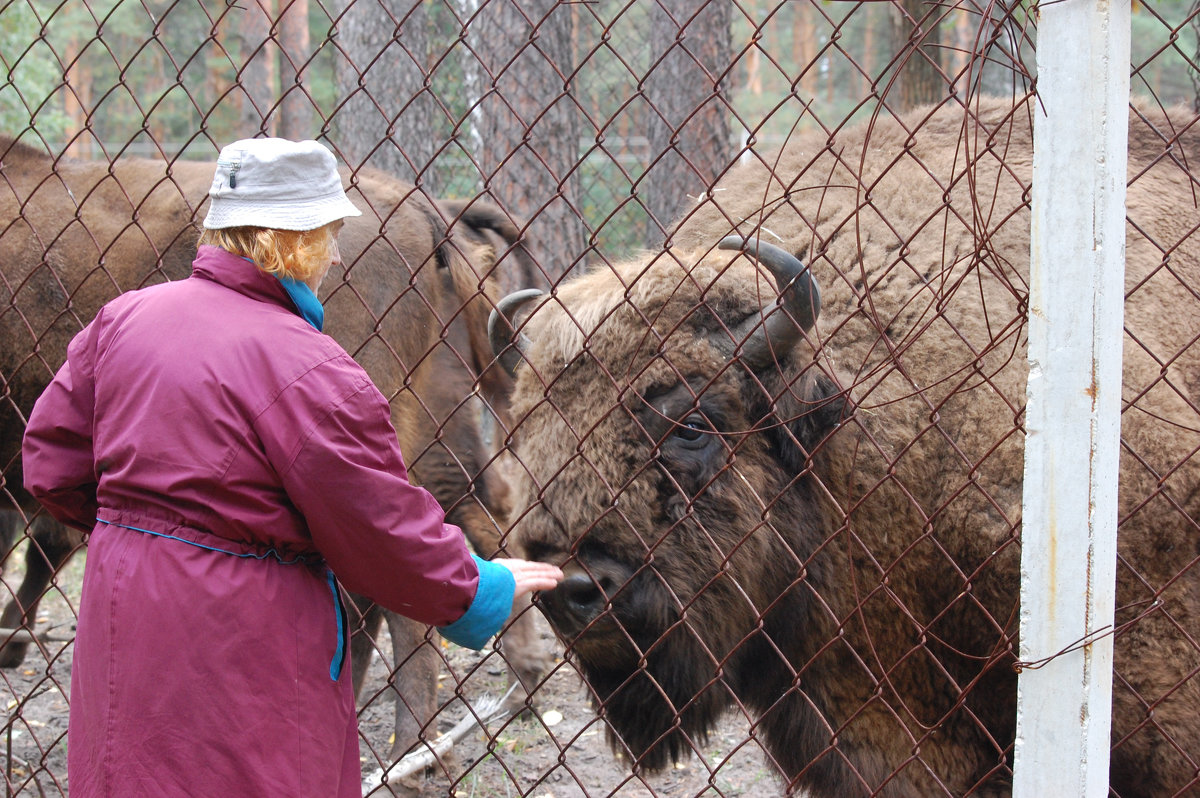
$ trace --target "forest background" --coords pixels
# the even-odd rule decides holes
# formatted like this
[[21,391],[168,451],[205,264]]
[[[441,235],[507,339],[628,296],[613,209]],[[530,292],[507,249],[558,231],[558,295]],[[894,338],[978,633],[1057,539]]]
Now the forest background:
[[[109,159],[129,155],[209,159],[228,141],[261,134],[325,138],[352,169],[377,166],[444,198],[486,196],[515,215],[544,256],[541,274],[512,275],[515,283],[553,282],[588,262],[617,259],[641,247],[662,248],[670,224],[699,192],[739,157],[776,147],[797,130],[821,125],[830,131],[870,113],[894,113],[948,96],[1023,95],[1034,82],[1035,14],[1030,3],[856,2],[785,2],[693,0],[558,2],[546,0],[0,0],[0,132],[72,157]],[[1133,5],[1134,93],[1164,104],[1198,104],[1198,0],[1157,0]]]

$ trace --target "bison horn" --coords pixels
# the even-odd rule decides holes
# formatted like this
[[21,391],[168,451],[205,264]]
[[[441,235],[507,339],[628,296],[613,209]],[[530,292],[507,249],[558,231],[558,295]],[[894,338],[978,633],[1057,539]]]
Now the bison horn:
[[[798,257],[774,245],[730,234],[718,243],[719,249],[745,252],[770,270],[779,289],[779,297],[776,304],[784,313],[763,309],[761,327],[757,317],[748,320],[735,333],[735,340],[746,338],[736,355],[753,370],[759,370],[775,362],[778,353],[786,352],[798,342],[802,334],[813,327],[819,314],[821,302],[819,288],[812,279],[810,271]],[[753,334],[746,336],[751,329]]]
[[544,294],[540,289],[525,289],[507,295],[500,300],[490,314],[488,322],[488,333],[494,354],[508,373],[513,374],[523,354],[528,348],[530,341],[524,334],[517,333],[515,318],[522,308],[531,301]]

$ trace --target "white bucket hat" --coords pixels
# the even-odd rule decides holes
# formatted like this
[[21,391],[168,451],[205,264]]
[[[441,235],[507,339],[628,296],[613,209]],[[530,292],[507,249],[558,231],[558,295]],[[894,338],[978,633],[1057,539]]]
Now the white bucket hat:
[[258,138],[238,141],[223,148],[219,154],[213,182],[209,192],[210,204],[204,227],[214,229],[248,226],[295,231],[312,230],[346,217],[362,215],[344,193],[334,154],[321,143],[312,140],[296,142],[278,138]]

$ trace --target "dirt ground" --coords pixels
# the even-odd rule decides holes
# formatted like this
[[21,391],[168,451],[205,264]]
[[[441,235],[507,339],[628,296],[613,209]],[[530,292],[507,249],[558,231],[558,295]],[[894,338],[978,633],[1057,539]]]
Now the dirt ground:
[[[531,798],[578,798],[664,796],[768,796],[780,793],[778,782],[768,769],[758,745],[750,739],[746,720],[729,717],[703,748],[705,755],[658,774],[635,776],[627,761],[615,754],[607,743],[605,727],[589,703],[587,691],[573,666],[555,655],[553,669],[533,694],[534,711],[514,719],[505,718],[488,724],[488,735],[477,727],[456,745],[451,763],[431,768],[418,795],[422,798],[451,795],[460,798],[479,796],[527,796]],[[464,679],[461,691],[474,705],[505,692],[507,677],[503,662],[495,652],[482,660],[473,652],[451,647],[446,655],[454,674],[472,673]],[[381,708],[369,704],[360,714],[361,729],[367,740],[386,740],[390,733],[392,707],[389,700]],[[460,701],[453,703],[439,716],[439,731],[445,732],[466,713]],[[556,652],[556,643],[540,617],[544,644]],[[386,679],[383,663],[373,663],[371,680]],[[455,678],[445,673],[439,689],[453,692]],[[392,791],[382,788],[367,794],[388,797]]]
[[[604,724],[589,704],[587,691],[573,666],[555,655],[553,669],[533,694],[534,712],[489,722],[487,734],[476,725],[452,748],[453,752],[422,772],[415,785],[397,786],[379,779],[379,767],[391,745],[395,694],[387,689],[391,655],[374,655],[361,696],[371,698],[359,709],[365,794],[375,798],[478,798],[547,798],[772,796],[780,793],[780,784],[767,765],[745,718],[730,716],[709,738],[700,755],[659,774],[634,775],[628,763],[613,753],[606,740]],[[50,798],[69,795],[66,774],[66,736],[71,647],[73,627],[84,556],[78,554],[66,567],[40,609],[37,632],[53,639],[30,651],[20,667],[0,670],[0,698],[6,706],[6,723],[1,741],[7,797]],[[474,652],[443,644],[447,666],[439,678],[439,696],[446,695],[437,722],[439,734],[446,732],[467,714],[459,694],[477,708],[503,693],[507,685],[506,667],[497,651]],[[20,580],[19,553],[7,557],[0,601],[6,602]],[[561,652],[543,619],[538,620],[543,643],[553,655]],[[378,650],[389,653],[391,645],[381,638]]]

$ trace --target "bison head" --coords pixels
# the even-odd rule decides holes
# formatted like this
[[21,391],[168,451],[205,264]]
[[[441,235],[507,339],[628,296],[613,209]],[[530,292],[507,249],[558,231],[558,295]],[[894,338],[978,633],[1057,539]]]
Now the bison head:
[[[730,237],[719,248],[746,250],[749,258],[711,251],[684,256],[674,252],[590,274],[560,286],[552,297],[529,291],[506,298],[492,318],[493,339],[504,360],[519,365],[513,403],[518,480],[514,534],[530,557],[562,565],[567,577],[557,589],[541,596],[542,609],[584,673],[610,725],[642,767],[656,768],[687,755],[730,701],[754,702],[747,684],[800,659],[795,651],[813,594],[806,584],[825,564],[818,553],[828,531],[820,509],[822,489],[807,476],[814,452],[843,416],[847,405],[817,364],[805,338],[819,311],[819,294],[802,262],[777,247]],[[757,711],[767,713],[778,697],[764,697]]]

